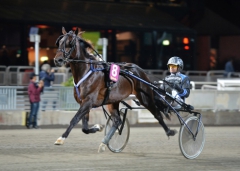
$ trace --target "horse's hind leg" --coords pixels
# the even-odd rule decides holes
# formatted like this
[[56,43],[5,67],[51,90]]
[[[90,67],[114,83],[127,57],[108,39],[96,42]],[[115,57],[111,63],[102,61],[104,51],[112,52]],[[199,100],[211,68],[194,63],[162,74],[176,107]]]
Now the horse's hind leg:
[[168,128],[168,127],[164,121],[161,113],[155,105],[153,96],[145,94],[146,93],[142,92],[136,96],[139,100],[141,104],[147,108],[154,116],[158,121],[161,126],[162,126],[165,131],[167,136],[173,136],[175,135],[177,131],[176,130],[172,130]]
[[86,134],[92,133],[96,133],[97,131],[101,132],[103,130],[104,126],[99,124],[96,124],[90,128],[88,128],[89,114],[89,113],[85,115],[82,120],[82,131]]
[[157,109],[155,105],[151,105],[147,107],[150,107],[148,108],[150,112],[154,114],[154,117],[158,120],[159,124],[163,127],[165,131],[167,136],[173,136],[178,132],[175,130],[171,130],[166,124],[163,119],[162,115],[158,109]]
[[105,150],[106,145],[107,145],[112,137],[116,131],[119,125],[123,124],[122,123],[119,112],[119,103],[113,103],[115,104],[108,105],[109,112],[111,113],[111,118],[113,122],[113,124],[111,128],[104,138],[103,138],[102,142],[99,147],[98,152],[104,152]]
[[[162,125],[162,127],[163,127],[165,131],[167,136],[173,136],[178,132],[176,130],[172,130],[169,128],[167,126],[163,119],[162,114],[159,112],[161,111],[155,110],[156,111],[156,115],[153,116],[158,120],[160,125]],[[157,109],[156,106],[155,109]]]

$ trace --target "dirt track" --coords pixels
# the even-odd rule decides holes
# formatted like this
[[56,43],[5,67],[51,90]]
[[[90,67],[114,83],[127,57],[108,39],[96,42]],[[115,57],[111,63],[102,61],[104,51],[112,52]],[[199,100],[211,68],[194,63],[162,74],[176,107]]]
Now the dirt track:
[[11,130],[0,130],[1,139],[0,142],[0,171],[15,171],[19,170],[24,171],[77,171],[75,170],[86,171],[147,171],[145,170],[154,171],[164,170],[171,171],[177,171],[181,170],[188,171],[197,171],[202,170],[207,171],[211,170],[222,171],[240,171],[240,127],[205,127],[206,137],[206,143],[203,151],[197,159],[191,160],[185,159],[180,152],[178,145],[178,135],[169,140],[161,127],[132,127],[129,142],[123,152],[119,153],[113,153],[106,149],[105,153],[98,154],[97,150],[103,136],[103,132],[90,135],[84,135],[78,127],[73,130],[63,146],[58,146],[52,145],[55,141],[66,129],[51,129],[29,130],[25,129]]

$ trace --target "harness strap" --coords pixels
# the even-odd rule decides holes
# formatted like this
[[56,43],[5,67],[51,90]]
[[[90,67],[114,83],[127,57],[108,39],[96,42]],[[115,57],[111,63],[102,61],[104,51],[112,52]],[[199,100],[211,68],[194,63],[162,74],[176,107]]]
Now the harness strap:
[[[107,90],[103,101],[101,105],[102,107],[104,105],[109,98],[109,96],[112,86],[111,85],[107,87]],[[107,85],[108,85],[108,84],[107,83]]]
[[95,68],[97,69],[94,68],[92,63],[91,62],[90,69],[87,73],[88,74],[84,75],[84,76],[76,85],[73,79],[73,83],[77,93],[79,99],[81,100],[80,95],[80,93],[78,88],[82,82],[88,78],[92,72],[101,71],[105,69],[106,68]]
[[77,93],[79,99],[82,99],[80,97],[80,93],[78,88],[83,81],[87,79],[87,77],[94,71],[90,70],[89,70],[87,74],[76,84],[75,83],[73,79],[73,83]]
[[104,68],[94,68],[92,63],[91,62],[90,69],[90,70],[94,72],[98,71],[102,71],[106,69]]
[[[107,66],[103,68],[94,68],[93,64],[91,62],[90,67],[90,69],[84,77],[76,84],[73,79],[74,88],[75,87],[78,98],[81,100],[80,95],[79,89],[78,88],[82,82],[86,80],[91,74],[92,73],[94,72],[106,70],[106,72],[108,72],[110,68]],[[99,106],[103,106],[105,104],[109,97],[110,92],[112,88],[113,82],[112,84],[107,74],[105,74],[106,78],[106,83],[107,89],[106,93],[104,97],[104,99],[101,105]]]
[[[109,95],[112,88],[113,83],[112,82],[109,78],[108,74],[105,73],[105,81],[107,89],[105,94],[104,99],[101,105],[102,106],[106,103],[109,98]],[[105,72],[109,72],[110,68],[107,64],[104,68],[106,69]]]

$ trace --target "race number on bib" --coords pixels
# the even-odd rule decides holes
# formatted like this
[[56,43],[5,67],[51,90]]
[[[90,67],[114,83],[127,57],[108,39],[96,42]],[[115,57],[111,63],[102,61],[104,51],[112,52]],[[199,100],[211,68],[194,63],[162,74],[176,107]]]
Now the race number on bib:
[[109,75],[110,73],[110,79],[115,82],[119,81],[118,80],[120,69],[120,67],[119,66],[115,64],[111,64],[110,71]]

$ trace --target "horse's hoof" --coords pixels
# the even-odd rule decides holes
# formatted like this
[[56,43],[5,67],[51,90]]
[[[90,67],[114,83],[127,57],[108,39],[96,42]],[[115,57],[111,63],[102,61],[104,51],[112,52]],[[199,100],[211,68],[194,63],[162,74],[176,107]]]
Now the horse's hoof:
[[96,124],[91,128],[95,128],[98,129],[99,133],[100,131],[101,133],[104,128],[104,125]]
[[169,138],[169,136],[174,136],[178,131],[174,129],[175,130],[171,130],[169,129],[166,134]]
[[104,152],[106,148],[106,144],[102,143],[101,143],[98,150],[98,153],[100,153]]
[[61,137],[59,137],[54,144],[55,145],[63,145],[64,143],[65,138]]
[[103,125],[99,125],[100,127],[99,132],[102,132],[105,126]]

